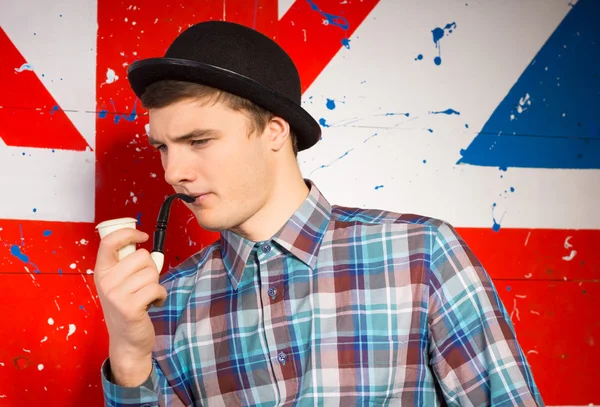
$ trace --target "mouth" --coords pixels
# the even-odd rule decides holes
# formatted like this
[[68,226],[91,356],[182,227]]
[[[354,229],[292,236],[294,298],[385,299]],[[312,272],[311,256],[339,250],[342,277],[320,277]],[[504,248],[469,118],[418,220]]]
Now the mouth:
[[190,204],[196,206],[201,205],[204,200],[211,194],[209,193],[199,193],[201,194],[195,193],[188,194],[196,199],[195,200],[195,201]]

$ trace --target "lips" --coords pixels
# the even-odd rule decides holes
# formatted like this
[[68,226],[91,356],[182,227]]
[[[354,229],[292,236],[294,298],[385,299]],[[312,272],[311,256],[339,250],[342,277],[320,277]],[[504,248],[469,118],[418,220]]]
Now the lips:
[[195,197],[195,201],[191,204],[195,205],[199,205],[210,193],[192,193],[188,195]]

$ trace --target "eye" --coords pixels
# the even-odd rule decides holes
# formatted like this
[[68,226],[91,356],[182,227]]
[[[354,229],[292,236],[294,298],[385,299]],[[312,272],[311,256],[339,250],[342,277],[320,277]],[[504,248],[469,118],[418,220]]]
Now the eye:
[[162,144],[160,145],[155,146],[155,149],[158,151],[162,152],[166,152],[167,147],[165,146],[167,145]]
[[202,146],[207,144],[210,140],[211,139],[202,139],[198,140],[192,140],[191,143],[193,145]]

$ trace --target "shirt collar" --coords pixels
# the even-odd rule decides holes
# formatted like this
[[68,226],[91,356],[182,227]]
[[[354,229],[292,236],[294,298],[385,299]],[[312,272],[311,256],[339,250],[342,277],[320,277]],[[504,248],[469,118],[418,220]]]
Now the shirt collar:
[[[312,181],[306,179],[305,181],[310,190],[308,195],[301,205],[282,227],[271,239],[281,246],[285,250],[313,269],[316,264],[319,249],[331,217],[331,206]],[[231,280],[234,290],[240,282],[249,257],[256,243],[244,238],[232,231],[228,230],[221,232],[220,241],[222,258],[227,272]]]

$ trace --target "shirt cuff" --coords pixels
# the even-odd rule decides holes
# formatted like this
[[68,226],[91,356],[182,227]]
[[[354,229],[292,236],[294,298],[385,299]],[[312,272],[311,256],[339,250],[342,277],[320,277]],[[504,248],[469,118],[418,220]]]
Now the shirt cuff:
[[105,406],[110,407],[120,407],[124,406],[131,407],[158,407],[158,377],[154,363],[150,375],[144,383],[137,387],[128,387],[120,386],[110,381],[111,374],[110,367],[110,360],[107,358],[103,363],[101,368],[102,384],[105,402]]

